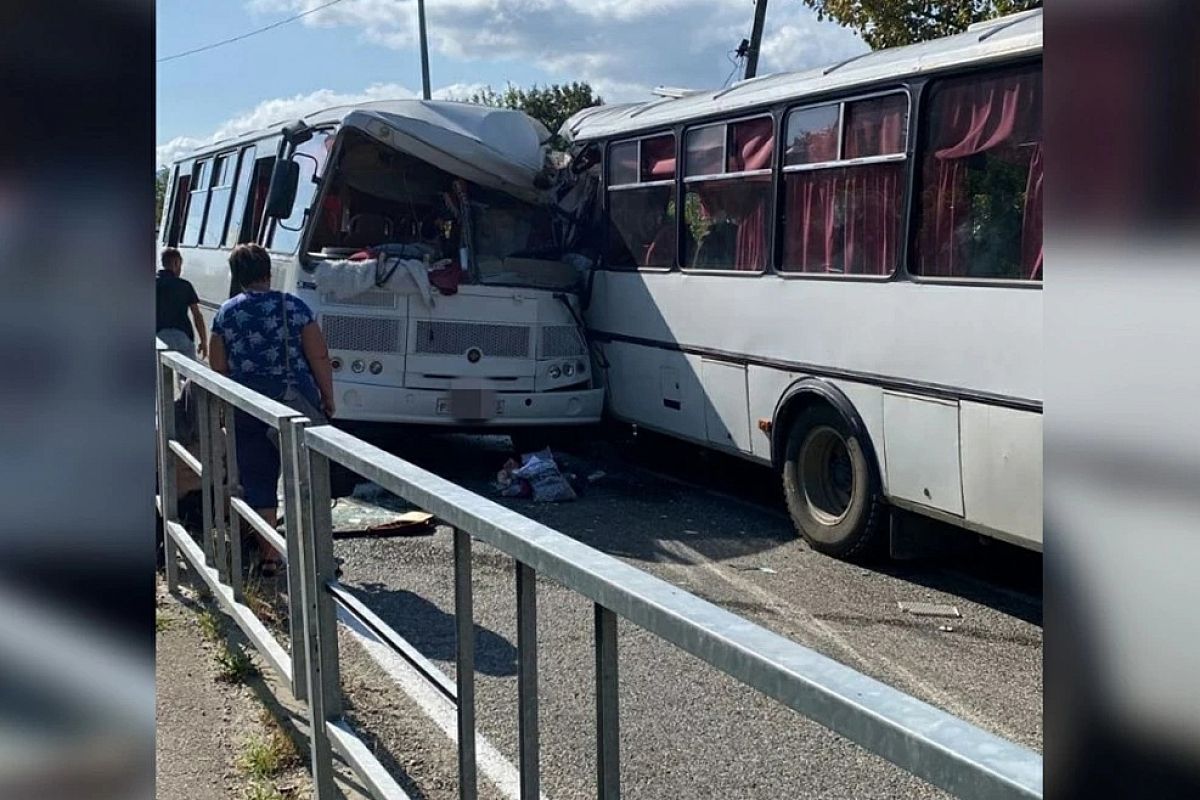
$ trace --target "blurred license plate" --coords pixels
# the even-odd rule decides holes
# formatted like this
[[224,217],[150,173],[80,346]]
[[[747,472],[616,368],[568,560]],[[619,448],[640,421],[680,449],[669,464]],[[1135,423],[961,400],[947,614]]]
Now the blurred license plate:
[[476,420],[487,419],[495,416],[498,411],[497,402],[494,389],[485,389],[472,388],[468,389],[451,389],[449,395],[450,415],[458,419]]

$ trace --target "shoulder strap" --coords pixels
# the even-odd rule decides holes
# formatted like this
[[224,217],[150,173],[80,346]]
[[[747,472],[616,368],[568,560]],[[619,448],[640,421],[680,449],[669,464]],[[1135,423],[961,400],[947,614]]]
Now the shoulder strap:
[[283,323],[283,343],[285,375],[285,385],[290,386],[294,386],[293,376],[290,364],[290,339],[286,301],[287,296],[285,292],[280,292],[281,312]]

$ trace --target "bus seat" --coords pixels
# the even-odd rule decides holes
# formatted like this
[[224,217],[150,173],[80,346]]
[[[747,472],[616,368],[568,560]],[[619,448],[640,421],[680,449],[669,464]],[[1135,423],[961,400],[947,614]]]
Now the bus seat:
[[377,214],[366,213],[356,215],[349,220],[349,231],[345,238],[344,245],[354,247],[375,245],[385,243],[391,235],[393,226],[390,218]]

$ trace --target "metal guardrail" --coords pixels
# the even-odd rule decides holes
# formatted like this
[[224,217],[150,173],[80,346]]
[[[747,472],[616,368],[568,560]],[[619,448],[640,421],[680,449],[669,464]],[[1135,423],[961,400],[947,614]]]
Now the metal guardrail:
[[[471,542],[477,539],[513,558],[517,614],[519,775],[522,799],[539,797],[539,766],[536,578],[540,574],[593,601],[595,623],[597,788],[601,800],[620,797],[617,620],[618,615],[917,776],[962,798],[1042,798],[1042,757],[883,684],[653,576],[329,426],[308,427],[308,420],[178,355],[160,352],[160,456],[166,465],[174,432],[163,399],[171,369],[191,379],[202,391],[210,421],[201,433],[201,469],[224,508],[205,506],[204,550],[174,521],[174,496],[163,479],[164,519],[168,535],[250,637],[309,705],[313,778],[317,800],[335,797],[331,755],[336,751],[377,798],[408,798],[342,718],[335,602],[368,624],[397,652],[421,668],[423,657],[335,581],[329,483],[330,462],[339,463],[453,526],[457,665],[454,687],[425,661],[427,677],[457,706],[459,793],[464,800],[476,798],[474,627],[471,576]],[[264,638],[248,608],[238,602],[241,577],[227,555],[239,547],[237,518],[249,511],[218,484],[232,474],[213,455],[233,452],[228,429],[223,437],[216,422],[219,404],[234,405],[280,430],[286,509],[286,551],[292,558],[289,587],[292,650],[290,664]],[[172,549],[168,547],[167,583],[176,585]]]

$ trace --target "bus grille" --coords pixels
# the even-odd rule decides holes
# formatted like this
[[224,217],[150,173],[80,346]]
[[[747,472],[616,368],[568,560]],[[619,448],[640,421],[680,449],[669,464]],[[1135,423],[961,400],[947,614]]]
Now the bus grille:
[[578,356],[584,355],[586,351],[585,343],[578,329],[574,326],[550,326],[543,329],[542,334],[542,347],[541,358],[556,358]]
[[472,348],[478,348],[483,354],[496,357],[528,358],[530,349],[530,329],[523,326],[433,321],[417,321],[414,352],[421,354],[462,355]]
[[368,291],[348,298],[336,298],[330,294],[323,296],[323,303],[330,305],[337,305],[366,307],[395,308],[397,297],[393,292]]
[[401,319],[326,314],[322,317],[321,326],[326,338],[329,349],[389,353],[403,352],[403,323]]

